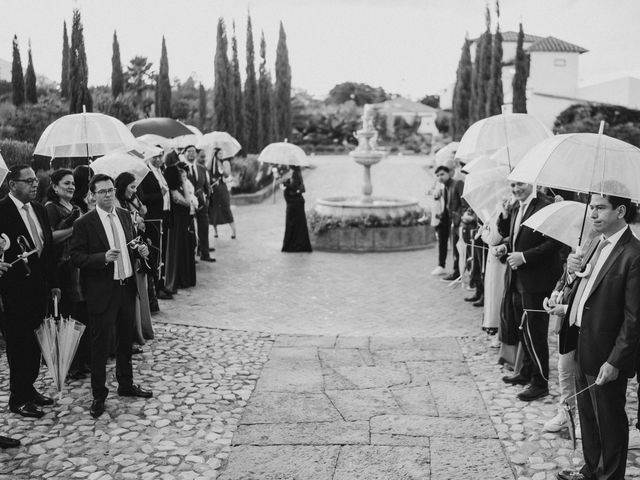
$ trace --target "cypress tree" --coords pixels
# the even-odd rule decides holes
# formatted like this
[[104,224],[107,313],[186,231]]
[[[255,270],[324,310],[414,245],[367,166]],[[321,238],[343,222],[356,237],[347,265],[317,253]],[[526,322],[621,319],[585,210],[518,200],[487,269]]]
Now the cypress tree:
[[158,75],[156,83],[155,102],[155,113],[157,117],[171,117],[171,87],[169,77],[169,68],[165,38],[163,35],[162,42],[161,56]]
[[499,24],[498,24],[493,38],[490,77],[488,92],[488,96],[486,104],[486,115],[489,116],[500,114],[502,110],[502,105],[504,101],[504,97],[502,79],[502,60],[503,56],[502,39]]
[[25,96],[24,79],[20,55],[18,43],[17,35],[14,35],[13,40],[12,82],[12,95],[13,103],[16,107],[20,107],[25,101]]
[[524,38],[522,23],[520,23],[517,44],[515,60],[515,74],[512,81],[512,109],[513,113],[527,113],[526,98],[526,86],[529,73],[528,57],[526,55],[523,48]]
[[233,100],[232,93],[229,88],[229,62],[227,54],[228,44],[224,20],[219,18],[217,30],[216,50],[214,60],[214,100],[215,130],[220,131],[232,132],[234,128],[233,115]]
[[26,70],[25,79],[25,97],[26,101],[33,104],[37,103],[38,99],[37,97],[36,78],[35,71],[33,65],[32,55],[30,42],[29,41],[28,58],[28,65]]
[[112,63],[111,88],[113,97],[115,98],[124,92],[124,79],[121,61],[119,44],[116,31],[114,30],[112,52]]
[[82,112],[84,107],[87,112],[91,112],[93,104],[90,92],[88,88],[88,69],[84,44],[83,33],[80,11],[74,8],[73,15],[69,68],[70,113],[78,113]]
[[206,91],[201,82],[199,88],[199,117],[200,123],[199,127],[201,131],[205,131],[205,124],[207,116],[207,102]]
[[453,140],[459,140],[470,125],[469,110],[471,97],[472,77],[472,66],[470,54],[470,42],[468,38],[465,38],[458,66],[454,91],[453,102]]
[[261,134],[260,129],[260,108],[255,68],[254,53],[254,48],[251,19],[250,15],[248,15],[247,26],[246,49],[246,76],[244,90],[244,117],[246,132],[246,149],[248,153],[257,153]]
[[63,23],[63,36],[62,59],[61,79],[60,86],[61,98],[69,98],[69,52],[70,54],[69,41],[67,31],[66,20]]
[[238,55],[238,49],[235,25],[235,20],[232,25],[233,30],[232,43],[232,49],[231,72],[230,76],[232,92],[233,113],[234,127],[231,133],[238,141],[241,145],[245,146],[245,141],[244,134],[245,130],[244,121],[244,108],[242,86]]
[[288,57],[288,51],[286,41],[286,34],[282,22],[280,22],[280,27],[276,55],[275,107],[276,125],[276,139],[281,141],[290,137],[292,117],[291,108],[291,70]]
[[472,124],[479,120],[478,111],[478,92],[480,80],[479,70],[480,72],[480,60],[482,56],[482,43],[485,37],[481,36],[476,41],[475,58],[472,67],[471,94],[469,105],[469,123]]
[[486,11],[486,30],[482,35],[482,39],[480,45],[480,54],[478,74],[476,113],[477,119],[482,119],[486,117],[486,106],[491,73],[492,39],[492,35],[490,31],[490,12],[487,4]]
[[260,51],[259,78],[258,82],[259,88],[260,110],[260,129],[261,135],[259,145],[260,150],[272,142],[275,136],[274,128],[273,93],[273,88],[271,78],[266,66],[266,43],[263,31],[261,34]]

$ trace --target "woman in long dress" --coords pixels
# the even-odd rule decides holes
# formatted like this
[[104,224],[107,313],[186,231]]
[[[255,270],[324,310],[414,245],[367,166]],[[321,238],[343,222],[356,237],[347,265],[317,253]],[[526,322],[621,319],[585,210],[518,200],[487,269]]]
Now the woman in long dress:
[[282,249],[283,252],[311,252],[312,248],[309,237],[305,209],[305,201],[303,195],[305,189],[303,180],[299,166],[291,166],[291,177],[283,182],[284,188],[284,197],[287,205],[286,210],[286,219],[285,232]]
[[213,226],[214,232],[214,237],[218,239],[218,225],[229,224],[232,231],[231,239],[236,239],[236,230],[233,216],[230,206],[230,195],[225,180],[229,178],[231,171],[230,163],[227,160],[223,161],[219,159],[220,148],[216,148],[212,160],[210,175],[211,175],[212,189],[211,199],[208,212],[209,216],[209,223]]

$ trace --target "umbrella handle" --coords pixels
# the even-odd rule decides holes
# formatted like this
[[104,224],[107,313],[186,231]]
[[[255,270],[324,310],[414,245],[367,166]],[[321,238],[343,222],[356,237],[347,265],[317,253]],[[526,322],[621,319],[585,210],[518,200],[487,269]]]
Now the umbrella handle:
[[[575,275],[580,278],[584,278],[589,276],[591,273],[593,268],[591,264],[587,263],[582,271],[578,272],[575,272]],[[584,252],[583,251],[581,244],[576,247],[576,252],[579,256],[580,255]]]
[[58,318],[59,317],[58,308],[58,299],[56,295],[55,294],[53,298],[54,310],[54,318]]

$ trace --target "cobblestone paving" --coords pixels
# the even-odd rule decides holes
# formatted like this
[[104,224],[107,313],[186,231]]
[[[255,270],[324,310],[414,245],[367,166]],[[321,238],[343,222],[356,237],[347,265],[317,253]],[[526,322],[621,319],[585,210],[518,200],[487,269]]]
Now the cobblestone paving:
[[[60,479],[83,478],[91,480],[124,479],[213,479],[229,453],[232,437],[273,342],[273,338],[267,334],[240,332],[194,327],[156,325],[156,339],[145,345],[143,355],[134,357],[134,380],[152,389],[155,397],[148,400],[121,398],[116,395],[115,369],[113,363],[108,367],[109,395],[106,404],[106,413],[96,421],[89,416],[91,396],[89,379],[72,382],[56,406],[45,409],[46,415],[42,419],[33,421],[8,413],[0,417],[0,432],[21,440],[24,446],[18,449],[0,450],[0,479]],[[8,398],[8,369],[4,355],[0,362],[0,405],[6,405]],[[51,381],[46,377],[39,379],[37,386],[42,391],[51,393]]]

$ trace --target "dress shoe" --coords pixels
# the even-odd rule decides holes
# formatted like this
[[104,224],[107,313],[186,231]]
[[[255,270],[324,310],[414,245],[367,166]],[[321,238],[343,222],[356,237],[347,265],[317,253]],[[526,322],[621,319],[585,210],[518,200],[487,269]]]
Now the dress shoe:
[[105,409],[105,400],[103,399],[94,399],[90,408],[90,414],[93,418],[97,419],[98,418],[104,413]]
[[232,239],[236,239],[236,235],[232,235],[231,238]]
[[31,418],[41,418],[44,416],[44,412],[40,409],[32,402],[27,402],[23,404],[16,406],[10,406],[10,411],[18,414],[24,417]]
[[153,392],[150,390],[146,390],[137,385],[133,384],[129,387],[119,387],[117,391],[118,395],[120,396],[133,397],[150,398],[153,396]]
[[14,448],[20,446],[21,442],[19,440],[4,436],[0,436],[0,448],[3,449],[10,448]]
[[209,252],[212,252],[216,250],[214,247],[209,247]]
[[476,294],[473,295],[469,297],[464,298],[464,301],[469,302],[475,302],[479,300],[480,298],[481,297]]
[[143,353],[143,349],[141,347],[137,346],[132,346],[131,350],[131,354],[134,355],[141,354]]
[[33,403],[37,406],[50,406],[54,404],[54,400],[52,398],[48,397],[45,396],[37,392],[36,393],[32,399],[32,403]]
[[472,303],[473,306],[476,307],[483,307],[484,305],[484,298],[482,295],[478,300]]
[[209,258],[201,258],[202,261],[207,262],[216,262],[216,259],[211,257],[207,257]]
[[443,277],[442,280],[448,282],[456,280],[460,277],[460,273],[458,272],[454,272],[450,274]]
[[556,478],[560,480],[595,480],[596,476],[588,476],[583,473],[578,471],[567,470],[563,470],[558,473]]
[[512,385],[527,385],[530,383],[530,379],[518,373],[518,374],[511,376],[506,376],[502,377],[502,381],[505,383]]
[[530,385],[525,389],[517,395],[517,398],[522,401],[532,401],[546,396],[550,393],[546,386]]
[[162,300],[168,300],[173,299],[173,295],[166,291],[162,290],[158,292],[157,293],[156,298]]

